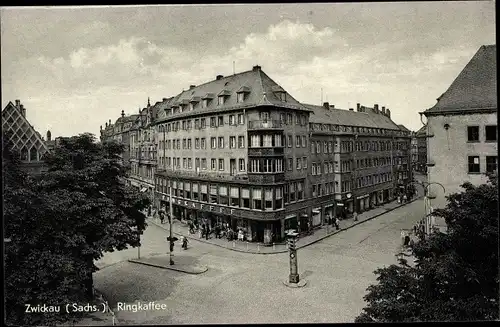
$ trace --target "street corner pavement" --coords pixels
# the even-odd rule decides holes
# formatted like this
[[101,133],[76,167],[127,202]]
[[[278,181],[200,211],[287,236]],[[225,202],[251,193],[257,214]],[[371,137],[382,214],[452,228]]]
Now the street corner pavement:
[[125,261],[108,267],[94,273],[94,285],[106,298],[111,308],[116,307],[117,303],[130,303],[138,301],[156,301],[168,298],[175,290],[183,273],[164,269],[160,269],[132,263]]
[[172,256],[172,260],[174,261],[174,265],[170,265],[170,255],[158,255],[137,259],[130,259],[129,262],[159,268],[172,270],[189,274],[200,274],[205,272],[209,269],[206,266],[198,264],[199,259],[192,256],[184,255],[179,254],[179,255],[176,254]]

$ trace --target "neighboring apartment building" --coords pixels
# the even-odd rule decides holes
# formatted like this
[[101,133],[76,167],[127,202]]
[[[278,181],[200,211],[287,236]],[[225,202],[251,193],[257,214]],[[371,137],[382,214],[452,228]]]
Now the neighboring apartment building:
[[411,164],[412,170],[413,172],[418,171],[418,150],[417,143],[416,132],[411,132]]
[[461,191],[460,185],[466,181],[476,184],[484,183],[487,179],[484,173],[497,171],[498,160],[497,97],[497,86],[496,45],[482,46],[454,81],[445,93],[440,96],[434,106],[422,113],[427,117],[428,181],[442,184],[445,188],[446,193],[437,185],[430,185],[430,195],[435,198],[432,202],[433,207],[442,207],[445,203],[445,195]]
[[[13,145],[15,151],[19,151],[22,167],[26,172],[38,174],[46,170],[43,160],[43,156],[50,150],[43,138],[28,121],[26,115],[26,108],[21,104],[20,100],[15,100],[15,105],[10,101],[2,111],[2,126],[4,133],[7,132]],[[47,134],[48,141],[52,142],[50,130]]]
[[427,136],[426,132],[427,128],[425,125],[419,129],[415,134],[416,148],[417,157],[416,164],[416,171],[423,173],[427,173]]
[[105,124],[105,130],[100,126],[100,135],[101,142],[105,142],[110,140],[114,140],[124,145],[124,151],[122,154],[122,162],[124,166],[128,169],[130,168],[130,135],[134,126],[136,120],[139,115],[132,115],[126,116],[124,110],[122,110],[120,119],[119,117],[114,124],[111,124],[111,120]]
[[376,104],[371,108],[357,104],[357,111],[336,109],[327,102],[323,106],[305,105],[314,112],[310,117],[310,130],[311,140],[309,156],[302,158],[310,168],[306,186],[312,190],[310,195],[313,208],[313,226],[326,222],[324,217],[346,216],[356,212],[360,213],[392,200],[399,194],[405,191],[411,180],[410,153],[410,131],[399,127],[390,118],[390,110]]

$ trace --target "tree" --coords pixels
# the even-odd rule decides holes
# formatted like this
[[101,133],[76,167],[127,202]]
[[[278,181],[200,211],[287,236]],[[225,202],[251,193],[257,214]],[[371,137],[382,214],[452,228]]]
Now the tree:
[[8,201],[8,213],[4,215],[6,230],[12,240],[6,264],[6,275],[11,304],[7,311],[12,323],[31,324],[38,322],[50,324],[57,320],[57,315],[24,315],[24,304],[54,304],[88,301],[92,294],[92,273],[97,270],[93,261],[102,257],[104,252],[124,249],[130,246],[138,246],[141,234],[146,227],[145,218],[141,211],[149,204],[149,199],[124,184],[125,172],[119,161],[124,146],[116,143],[96,143],[93,134],[84,134],[64,139],[45,159],[49,172],[37,177],[31,177],[21,174],[14,160],[3,161],[4,172],[10,172],[9,182],[4,191],[4,200]]
[[445,218],[448,229],[447,233],[435,233],[417,243],[412,251],[417,263],[411,268],[403,258],[399,264],[376,270],[378,284],[369,286],[368,293],[364,298],[368,304],[357,318],[355,322],[383,322],[496,320],[499,316],[499,278],[498,243],[498,197],[497,180],[495,176],[490,176],[488,183],[476,186],[467,182],[462,185],[464,192],[448,195],[446,208],[435,210],[434,215]]

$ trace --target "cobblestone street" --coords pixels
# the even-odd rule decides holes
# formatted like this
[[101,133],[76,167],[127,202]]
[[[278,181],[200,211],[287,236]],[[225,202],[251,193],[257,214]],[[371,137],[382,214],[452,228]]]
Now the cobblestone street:
[[[212,245],[196,242],[186,251],[174,251],[176,256],[192,256],[198,264],[206,265],[210,270],[200,275],[189,275],[167,270],[133,264],[122,260],[137,258],[137,248],[108,254],[97,264],[104,269],[95,274],[95,286],[105,294],[115,308],[117,302],[152,301],[168,304],[168,310],[140,312],[120,311],[116,312],[119,324],[182,324],[205,323],[251,323],[352,322],[364,306],[363,298],[369,285],[375,281],[374,269],[397,262],[395,254],[400,249],[400,228],[410,228],[423,216],[423,202],[421,199],[304,248],[298,251],[299,273],[309,282],[303,289],[289,289],[282,284],[289,274],[288,257],[286,253],[264,255],[258,255],[233,251]],[[141,256],[166,254],[166,230],[151,224],[144,234]]]

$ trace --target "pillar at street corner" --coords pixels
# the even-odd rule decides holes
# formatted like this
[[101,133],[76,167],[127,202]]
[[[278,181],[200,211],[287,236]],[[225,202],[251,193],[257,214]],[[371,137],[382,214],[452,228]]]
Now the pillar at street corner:
[[296,244],[295,244],[298,233],[290,233],[287,235],[288,239],[289,252],[290,266],[289,283],[293,283],[295,284],[299,283],[300,280],[298,272],[298,266],[297,257]]

